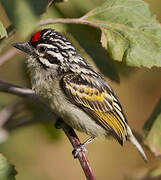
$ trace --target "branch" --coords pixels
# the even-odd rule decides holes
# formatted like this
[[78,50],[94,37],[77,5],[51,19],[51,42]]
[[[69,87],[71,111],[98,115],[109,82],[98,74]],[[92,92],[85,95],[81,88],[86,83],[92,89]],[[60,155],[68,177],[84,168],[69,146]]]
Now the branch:
[[[88,180],[95,180],[95,178],[90,165],[88,160],[84,152],[82,152],[78,154],[78,158],[85,174],[87,179]],[[80,141],[74,130],[69,126],[65,123],[61,122],[61,126],[65,133],[71,143],[73,147],[74,148],[79,147],[77,146],[81,145]]]
[[45,12],[47,12],[48,8],[51,6],[54,1],[55,0],[49,0],[45,9]]
[[0,56],[0,66],[5,62],[9,60],[11,58],[18,53],[18,50],[14,48],[15,49],[11,49],[7,51],[4,55]]
[[[41,105],[56,117],[57,117],[56,115],[49,106],[42,101],[40,99],[34,92],[33,90],[26,88],[13,84],[3,81],[0,80],[0,91],[3,92],[14,94],[19,96],[24,97],[28,99]],[[87,179],[88,180],[95,180],[93,173],[88,160],[84,152],[79,152],[78,157],[79,160],[83,170]],[[79,139],[72,128],[63,121],[61,121],[61,124],[60,124],[64,132],[73,146],[74,148],[80,145],[80,141]]]
[[11,117],[14,114],[18,112],[20,112],[24,109],[25,105],[22,101],[18,101],[20,102],[17,102],[13,104],[11,104],[3,108],[0,112],[0,127],[4,127],[4,126]]
[[[47,19],[39,21],[38,26],[41,26],[49,24],[65,23],[68,24],[82,24],[91,26],[101,30],[103,32],[102,28],[98,25],[90,21],[86,20],[84,20],[85,16],[84,16],[80,18],[63,18],[51,19]],[[10,49],[12,50],[8,50],[5,54],[0,57],[0,66],[5,62],[18,53],[18,50],[14,49]],[[53,2],[53,0],[50,0],[48,6],[47,4],[47,9]],[[2,45],[1,44],[0,49],[1,51],[2,47],[1,47],[3,44],[5,46],[6,43],[2,43]],[[6,38],[8,39],[6,41],[8,42],[10,38]],[[14,36],[14,33],[12,33],[11,36],[11,38],[13,34]],[[14,31],[15,33],[14,29],[11,31]]]
[[100,29],[102,31],[101,27],[98,25],[92,22],[93,21],[84,20],[84,17],[80,17],[82,18],[59,18],[53,19],[51,18],[39,21],[38,26],[41,26],[51,24],[63,23],[66,24],[80,24],[87,25]]
[[11,117],[16,113],[21,111],[24,107],[24,103],[22,101],[18,101],[20,102],[17,102],[13,104],[5,106],[0,112],[0,143],[5,142],[8,137],[8,132],[5,127],[5,126]]
[[3,81],[0,80],[0,90],[1,92],[5,92],[17,95],[23,97],[27,98],[32,101],[37,103],[38,104],[39,104],[44,108],[51,113],[56,117],[56,114],[51,110],[49,106],[48,106],[41,100],[39,98],[34,92],[33,90],[26,88],[13,84]]

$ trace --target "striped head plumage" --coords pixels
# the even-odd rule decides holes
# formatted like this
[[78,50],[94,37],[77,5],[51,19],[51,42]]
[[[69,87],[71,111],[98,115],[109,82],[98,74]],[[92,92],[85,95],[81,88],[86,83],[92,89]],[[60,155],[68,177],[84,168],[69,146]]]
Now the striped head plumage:
[[32,55],[34,55],[38,60],[41,65],[45,68],[51,68],[56,66],[58,67],[58,71],[66,71],[64,72],[71,70],[75,71],[79,71],[79,67],[87,67],[89,66],[87,62],[83,59],[77,51],[73,44],[64,36],[60,33],[52,29],[44,29],[41,31],[37,31],[31,38],[29,42],[29,44],[33,49],[34,50]]

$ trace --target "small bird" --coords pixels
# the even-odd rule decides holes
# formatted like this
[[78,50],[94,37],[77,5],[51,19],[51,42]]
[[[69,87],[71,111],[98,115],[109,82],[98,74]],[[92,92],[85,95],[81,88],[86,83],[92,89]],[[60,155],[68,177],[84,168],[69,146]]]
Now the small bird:
[[111,136],[115,139],[122,145],[128,139],[137,149],[140,153],[146,162],[147,158],[141,146],[133,134],[124,115],[123,110],[118,98],[113,90],[105,80],[100,73],[96,72],[82,56],[77,51],[73,44],[64,36],[60,33],[50,28],[47,28],[36,32],[31,38],[29,42],[21,42],[12,44],[14,47],[28,54],[27,64],[31,79],[32,88],[35,92],[35,93],[48,102],[53,111],[69,125],[73,128],[79,131],[84,132],[90,136],[88,140],[75,150],[75,158],[81,150],[96,137],[107,137]]

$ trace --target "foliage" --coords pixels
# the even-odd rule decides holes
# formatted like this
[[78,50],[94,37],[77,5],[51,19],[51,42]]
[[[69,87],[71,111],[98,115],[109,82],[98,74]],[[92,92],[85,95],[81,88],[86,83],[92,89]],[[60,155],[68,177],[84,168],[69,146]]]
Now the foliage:
[[0,23],[0,39],[5,38],[3,37],[7,37],[7,32],[2,23],[1,21]]
[[113,60],[121,61],[125,60],[127,64],[131,66],[142,66],[149,67],[156,66],[161,67],[161,53],[160,49],[161,45],[161,26],[154,16],[150,12],[146,3],[140,0],[111,0],[109,1],[105,1],[105,3],[98,7],[94,9],[85,15],[85,19],[97,25],[101,28],[102,32],[102,36],[101,41],[103,45],[111,55]]
[[13,165],[11,165],[5,157],[1,154],[0,155],[0,179],[3,180],[15,180],[15,176],[17,173]]
[[[38,18],[40,14],[45,11],[45,5],[47,4],[47,0],[40,0],[39,2],[39,6],[37,6],[37,1],[15,0],[17,1],[6,0],[2,0],[2,3],[7,13],[7,14],[11,21],[19,32],[20,32],[22,36],[25,36],[33,31],[37,22]],[[13,10],[14,8],[14,12]],[[25,18],[25,22],[24,20]]]
[[160,99],[154,110],[152,114],[145,124],[144,128],[146,139],[145,137],[145,142],[155,155],[159,157],[160,155],[161,157],[161,99]]

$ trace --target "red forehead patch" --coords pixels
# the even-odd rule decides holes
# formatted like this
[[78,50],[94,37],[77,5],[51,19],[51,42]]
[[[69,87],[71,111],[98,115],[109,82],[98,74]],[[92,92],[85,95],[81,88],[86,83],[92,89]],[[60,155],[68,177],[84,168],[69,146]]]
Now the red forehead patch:
[[38,31],[33,35],[32,40],[32,42],[37,42],[39,40],[40,36],[40,31]]

